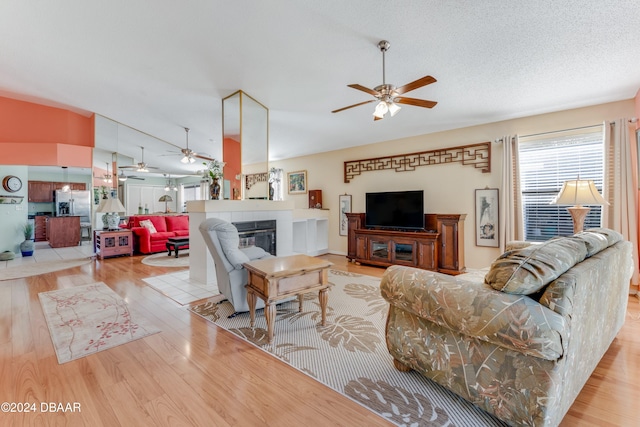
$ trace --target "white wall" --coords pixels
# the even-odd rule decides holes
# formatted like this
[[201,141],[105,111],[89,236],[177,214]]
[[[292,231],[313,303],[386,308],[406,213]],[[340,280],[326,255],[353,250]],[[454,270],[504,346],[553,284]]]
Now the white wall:
[[[390,170],[366,172],[354,178],[347,185],[343,181],[344,161],[407,153],[493,141],[504,135],[528,135],[601,123],[605,121],[634,115],[634,100],[629,100],[583,108],[522,118],[362,146],[291,159],[270,162],[269,167],[283,168],[285,173],[300,170],[308,170],[308,189],[319,189],[323,191],[323,208],[331,209],[329,229],[329,250],[334,253],[347,254],[347,238],[339,235],[338,222],[338,195],[347,193],[352,195],[352,212],[365,212],[365,192],[422,189],[425,193],[425,213],[440,213],[467,214],[465,225],[465,255],[467,267],[476,268],[487,266],[500,254],[498,248],[475,247],[475,234],[474,201],[475,189],[498,188],[501,177],[501,164],[502,146],[492,143],[491,173],[483,173],[474,168],[456,163],[421,167],[412,172],[397,172]],[[308,195],[288,195],[285,189],[284,200],[293,200],[296,208],[307,209]],[[428,110],[425,114],[428,120]]]

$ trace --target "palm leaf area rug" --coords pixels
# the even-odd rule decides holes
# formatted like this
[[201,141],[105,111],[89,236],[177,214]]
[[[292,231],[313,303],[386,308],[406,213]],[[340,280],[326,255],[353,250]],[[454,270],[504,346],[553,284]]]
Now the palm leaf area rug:
[[58,360],[60,364],[145,337],[161,331],[148,322],[144,317],[133,312],[123,299],[102,281],[91,284],[47,292],[39,293],[39,298],[50,333]]
[[502,422],[416,372],[401,372],[396,370],[386,346],[385,329],[388,304],[380,295],[379,287],[380,279],[353,273],[330,270],[329,281],[334,285],[329,292],[326,327],[319,325],[321,316],[317,293],[306,294],[302,313],[297,311],[298,299],[279,305],[274,328],[275,335],[272,343],[268,344],[265,318],[262,310],[256,310],[256,324],[254,330],[249,327],[249,313],[244,313],[232,318],[227,317],[235,311],[228,301],[217,303],[213,300],[191,308],[193,312],[246,340],[362,405],[397,425],[424,426],[505,426]]

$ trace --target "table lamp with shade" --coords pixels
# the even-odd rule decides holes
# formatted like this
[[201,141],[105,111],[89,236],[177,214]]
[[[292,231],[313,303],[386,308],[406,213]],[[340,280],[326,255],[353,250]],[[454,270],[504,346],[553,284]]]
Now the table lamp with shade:
[[173,202],[173,200],[171,196],[169,195],[164,195],[160,197],[158,201],[161,202],[165,202],[165,213],[168,213],[168,202]]
[[127,212],[119,199],[115,198],[108,198],[106,199],[102,199],[98,207],[96,212],[101,213],[105,213],[102,218],[104,227],[106,229],[114,230],[119,228],[119,224],[120,218],[119,213]]
[[564,182],[563,186],[560,192],[550,204],[559,205],[574,205],[567,208],[573,220],[573,228],[574,234],[583,231],[584,221],[590,209],[590,208],[581,205],[609,205],[596,188],[593,180],[582,180],[578,179]]

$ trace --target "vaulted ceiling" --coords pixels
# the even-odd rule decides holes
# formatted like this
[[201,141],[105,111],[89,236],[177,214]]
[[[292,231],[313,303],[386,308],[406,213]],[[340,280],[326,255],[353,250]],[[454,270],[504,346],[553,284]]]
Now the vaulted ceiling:
[[[71,0],[60,2],[4,0],[0,3],[0,95],[102,115],[167,141],[145,151],[145,161],[177,174],[180,157],[158,156],[185,144],[184,126],[190,128],[189,148],[219,157],[221,150],[221,99],[240,88],[270,108],[270,155],[273,160],[548,112],[632,98],[640,87],[640,5],[637,0],[619,1],[582,0],[514,2],[500,0],[476,1],[421,1],[355,0],[185,1],[157,0],[150,2],[115,0],[106,2]],[[410,96],[439,102],[433,110],[405,105],[395,117],[373,122],[374,103],[331,114],[331,110],[371,99],[369,94],[346,87],[354,82],[372,88],[382,83],[382,56],[376,45],[382,38],[390,41],[391,47],[386,56],[386,82],[399,86],[426,75],[433,75],[438,82],[410,92]],[[116,150],[139,161],[140,148],[135,144],[119,144]]]

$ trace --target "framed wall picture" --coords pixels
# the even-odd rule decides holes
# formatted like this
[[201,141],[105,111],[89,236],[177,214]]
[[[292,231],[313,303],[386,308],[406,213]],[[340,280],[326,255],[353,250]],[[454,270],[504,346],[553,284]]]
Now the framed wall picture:
[[348,236],[348,219],[346,213],[351,213],[352,196],[347,194],[339,195],[339,216],[339,234],[342,236]]
[[287,173],[288,193],[291,194],[307,194],[307,171],[305,170],[303,171],[299,171],[291,172]]
[[475,220],[476,246],[499,247],[499,208],[498,189],[493,189],[487,188],[485,189],[479,189],[475,190]]

